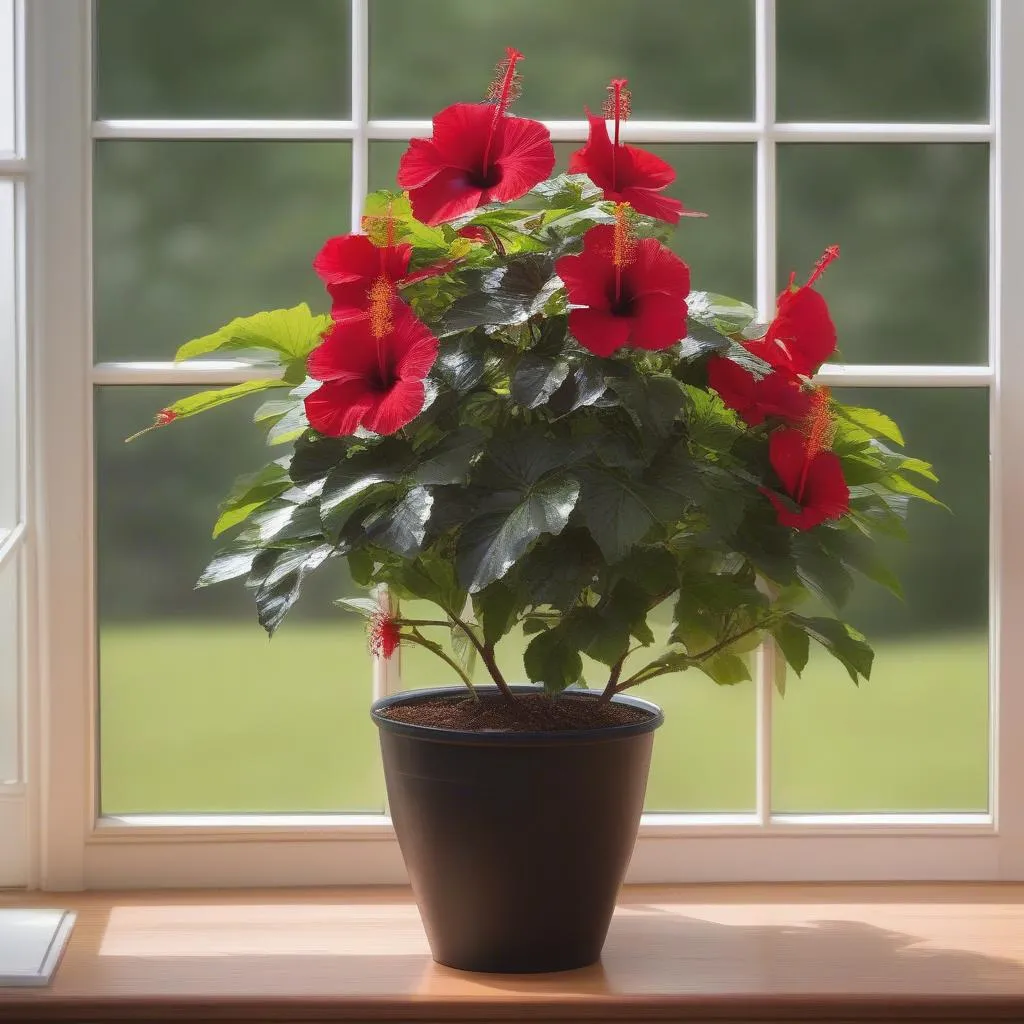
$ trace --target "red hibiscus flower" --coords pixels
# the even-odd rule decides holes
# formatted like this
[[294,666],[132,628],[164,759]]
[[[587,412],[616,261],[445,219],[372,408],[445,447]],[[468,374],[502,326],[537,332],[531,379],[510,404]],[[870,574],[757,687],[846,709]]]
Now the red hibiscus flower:
[[833,245],[825,251],[806,285],[798,288],[794,285],[795,274],[791,275],[789,286],[779,295],[777,313],[763,338],[748,343],[747,348],[773,366],[786,369],[793,373],[811,377],[834,352],[836,347],[836,332],[824,298],[811,287],[832,261],[839,256],[839,248]]
[[306,416],[314,430],[329,436],[351,435],[360,426],[381,435],[393,433],[415,418],[422,409],[425,398],[424,380],[437,357],[438,339],[404,306],[395,309],[379,304],[367,318],[337,322],[321,345],[310,354],[307,367],[310,376],[325,383],[305,399]]
[[806,417],[810,410],[810,393],[803,388],[799,379],[785,370],[776,370],[760,379],[732,360],[724,357],[712,357],[708,363],[708,383],[718,394],[726,406],[736,411],[749,426],[758,426],[769,416],[779,417],[790,423],[798,423]]
[[550,175],[556,159],[548,130],[538,121],[506,116],[507,107],[515,97],[517,86],[515,66],[523,55],[509,47],[507,60],[499,68],[499,75],[488,94],[493,103],[458,103],[444,109],[433,118],[433,136],[429,139],[413,139],[400,162],[397,179],[399,185],[408,191],[414,217],[430,225],[440,224],[492,201],[505,202],[516,200]]
[[377,612],[371,616],[369,623],[369,647],[371,654],[378,657],[382,656],[386,659],[390,659],[400,644],[401,633],[399,624],[385,612]]
[[[680,201],[659,194],[675,179],[675,172],[668,163],[651,153],[639,148],[619,143],[620,123],[629,117],[630,93],[625,89],[627,79],[614,79],[608,88],[611,94],[601,117],[586,111],[590,129],[588,141],[584,147],[571,155],[568,169],[570,173],[584,173],[603,191],[606,199],[619,203],[628,203],[639,213],[676,224],[681,216],[705,216],[684,209]],[[605,117],[614,121],[614,142],[609,137]]]
[[365,315],[371,305],[370,292],[375,282],[381,279],[394,283],[406,278],[413,246],[403,243],[378,245],[366,235],[350,234],[329,239],[313,261],[314,269],[324,281],[332,298],[332,316],[337,320]]
[[569,312],[569,329],[581,345],[602,358],[627,345],[653,350],[665,348],[685,337],[690,270],[683,261],[655,239],[636,241],[629,237],[626,211],[619,209],[615,225],[598,225],[585,233],[581,254],[563,257],[556,262],[556,272],[566,286],[570,303],[578,307]]
[[810,412],[802,429],[788,428],[775,431],[769,439],[769,459],[788,496],[800,507],[795,511],[775,493],[764,491],[775,507],[780,524],[802,530],[809,529],[827,520],[839,518],[849,510],[849,489],[844,479],[840,459],[828,449],[834,427],[828,409],[830,399],[827,389],[822,388],[813,393]]

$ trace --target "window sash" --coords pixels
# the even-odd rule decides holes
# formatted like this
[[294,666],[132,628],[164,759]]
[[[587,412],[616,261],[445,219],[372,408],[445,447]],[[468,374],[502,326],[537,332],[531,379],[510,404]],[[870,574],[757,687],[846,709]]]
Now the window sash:
[[[30,5],[31,83],[47,101],[34,120],[47,157],[39,189],[50,215],[37,227],[42,269],[36,314],[41,324],[37,361],[55,369],[35,411],[40,454],[41,608],[38,637],[48,714],[37,722],[49,775],[41,788],[42,880],[51,887],[116,884],[268,884],[277,881],[399,881],[403,874],[388,819],[374,816],[176,816],[97,819],[94,714],[96,692],[91,513],[72,524],[55,512],[62,507],[92,508],[91,388],[95,385],[230,383],[246,378],[248,371],[229,361],[213,364],[91,363],[90,220],[88,205],[92,140],[136,138],[278,139],[346,139],[352,141],[352,224],[358,224],[366,184],[368,141],[429,134],[429,122],[368,119],[368,0],[352,0],[352,120],[338,121],[89,120],[91,21],[88,0],[70,0],[64,5]],[[758,805],[756,815],[648,815],[642,826],[631,876],[634,881],[830,878],[1024,878],[1024,795],[1001,790],[998,779],[1021,777],[1024,764],[1024,700],[1008,669],[1024,656],[1024,643],[1016,627],[1024,543],[1004,527],[1002,511],[1024,503],[1024,453],[1011,440],[1024,434],[1024,401],[1006,389],[1024,376],[1013,311],[1002,302],[1001,282],[1024,276],[1024,261],[1008,243],[1024,229],[1024,197],[999,188],[1024,172],[1024,117],[1004,112],[1000,98],[1024,91],[1024,67],[1012,58],[1014,41],[1024,40],[1024,6],[991,0],[990,118],[987,124],[799,124],[774,122],[774,0],[756,0],[754,122],[630,122],[624,127],[628,141],[738,141],[756,143],[757,302],[764,315],[775,307],[775,146],[781,142],[987,142],[991,148],[989,361],[983,366],[827,366],[821,376],[831,384],[855,386],[987,386],[991,393],[992,459],[990,740],[992,813],[975,815],[772,815],[769,810],[772,660],[762,653],[758,676]],[[547,121],[556,140],[583,140],[587,130],[583,121]],[[47,415],[88,425],[80,437],[60,443]],[[395,675],[379,664],[374,673],[374,695],[394,689]],[[60,302],[44,293],[60,281]],[[176,856],[185,841],[197,856]]]

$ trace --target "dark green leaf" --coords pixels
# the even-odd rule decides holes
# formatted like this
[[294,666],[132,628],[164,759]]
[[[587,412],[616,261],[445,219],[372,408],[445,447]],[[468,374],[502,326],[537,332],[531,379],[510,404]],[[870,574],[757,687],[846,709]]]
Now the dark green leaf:
[[511,394],[514,401],[525,408],[532,409],[545,404],[564,381],[569,374],[570,366],[564,359],[539,355],[533,352],[527,352],[520,359],[513,373],[511,381]]
[[471,465],[482,449],[484,434],[477,428],[466,426],[453,431],[422,453],[418,453],[410,472],[411,478],[420,484],[435,485],[445,485],[464,484],[468,478]]
[[259,548],[230,546],[216,553],[207,566],[195,585],[197,589],[247,575],[251,570],[255,559],[259,553]]
[[246,584],[256,591],[255,598],[259,622],[270,635],[274,633],[298,598],[305,578],[319,567],[334,551],[333,545],[326,543],[310,543],[287,549],[268,549],[259,553]]
[[625,557],[633,546],[642,540],[665,512],[664,493],[618,471],[589,466],[578,473],[583,487],[577,513],[599,547],[606,561],[613,564]]
[[683,406],[684,398],[680,383],[668,375],[643,376],[632,372],[629,376],[608,378],[608,386],[616,393],[622,404],[643,435],[653,434],[659,438],[670,435]]
[[442,342],[437,360],[431,372],[445,384],[454,390],[461,393],[469,391],[479,383],[487,369],[487,352],[485,342],[472,333]]
[[473,596],[473,604],[478,619],[482,626],[484,642],[494,644],[508,633],[515,621],[519,605],[519,595],[513,589],[498,580]]
[[426,533],[426,525],[430,517],[433,504],[433,495],[427,487],[417,486],[412,488],[396,501],[386,503],[374,511],[363,523],[367,535],[373,543],[404,557],[412,557],[419,553],[423,546]]
[[587,531],[576,528],[568,528],[556,537],[545,536],[520,560],[518,572],[518,585],[528,597],[528,603],[537,606],[547,605],[560,610],[567,610],[577,602],[582,591],[593,583],[602,562],[600,553]]
[[773,630],[773,634],[777,644],[788,664],[800,676],[805,668],[809,659],[809,639],[807,633],[793,624],[786,618],[777,623]]
[[719,685],[733,685],[747,681],[751,678],[747,662],[739,655],[727,652],[721,652],[710,658],[703,659],[696,663],[696,667],[706,674]]
[[821,644],[842,663],[855,683],[862,677],[868,680],[872,668],[873,652],[863,636],[851,626],[835,619],[818,617],[808,618],[794,613],[789,616],[791,622]]
[[841,560],[824,548],[814,532],[797,533],[792,539],[791,548],[797,564],[797,573],[800,579],[807,587],[837,610],[844,606],[853,590],[854,580]]
[[565,415],[577,409],[593,405],[606,393],[606,385],[604,373],[599,363],[595,360],[584,359],[575,366],[548,401],[548,407],[557,416]]
[[566,639],[562,630],[552,629],[537,634],[526,648],[523,658],[524,669],[532,682],[541,683],[548,693],[559,693],[580,680],[582,676],[582,661],[579,654]]
[[487,511],[466,524],[458,537],[456,557],[460,582],[472,594],[502,577],[541,534],[558,534],[565,526],[579,497],[580,484],[574,477],[564,474],[529,484],[523,491],[506,491],[495,494]]

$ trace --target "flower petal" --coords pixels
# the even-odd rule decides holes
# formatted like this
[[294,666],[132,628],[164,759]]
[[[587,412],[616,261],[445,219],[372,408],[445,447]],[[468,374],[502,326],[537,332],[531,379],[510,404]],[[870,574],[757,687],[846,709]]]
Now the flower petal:
[[347,380],[322,384],[319,388],[305,398],[304,403],[307,418],[311,426],[321,434],[334,437],[352,435],[363,417],[374,403],[373,395],[367,391],[362,382],[357,380]]
[[610,225],[600,225],[587,230],[583,240],[583,251],[577,255],[564,256],[556,262],[556,272],[566,286],[570,303],[587,306],[599,309],[610,308],[609,286],[614,280],[614,267],[610,261],[614,236],[614,227]]
[[658,293],[638,298],[635,303],[634,324],[630,344],[649,350],[659,350],[670,346],[686,336],[687,305],[684,292],[673,295]]
[[796,498],[805,462],[806,445],[804,435],[800,430],[788,428],[774,431],[769,439],[769,458],[772,466],[787,492]]
[[622,145],[616,155],[617,165],[617,180],[620,189],[640,187],[646,189],[662,189],[674,182],[676,175],[674,169],[665,160],[646,150],[628,145]]
[[815,509],[822,514],[825,519],[838,519],[849,510],[849,488],[844,479],[840,458],[831,452],[825,451],[815,455],[808,469],[805,487],[804,501],[805,507]]
[[400,380],[383,396],[379,399],[363,418],[362,426],[378,434],[391,434],[413,420],[423,408],[425,397],[425,390],[422,380]]
[[674,224],[678,222],[684,210],[683,204],[679,200],[663,195],[653,189],[631,186],[622,190],[618,195],[617,201],[629,203],[638,213]]
[[623,270],[623,277],[628,286],[631,296],[638,297],[655,293],[660,293],[685,299],[690,290],[690,275],[688,265],[674,253],[656,239],[648,238],[640,241],[636,246],[634,260]]
[[608,132],[607,124],[603,116],[593,115],[588,108],[586,114],[589,125],[589,134],[587,143],[571,155],[568,167],[569,173],[585,173],[595,185],[606,192],[606,198],[613,199],[607,191],[615,188],[612,157],[614,148]]
[[501,202],[509,202],[521,197],[536,185],[549,177],[554,167],[556,159],[549,131],[542,123],[530,119],[514,117],[505,117],[499,122],[494,141],[494,151],[491,158],[501,173],[501,179],[491,190],[494,200]]
[[569,312],[569,330],[582,346],[600,357],[607,357],[627,343],[633,326],[633,321],[626,317],[619,317],[598,309],[574,309]]
[[447,167],[456,167],[468,171],[482,170],[483,157],[496,109],[493,104],[479,103],[456,103],[441,111],[433,117],[433,142],[439,157]]
[[447,162],[439,153],[432,140],[415,138],[410,141],[409,147],[401,157],[396,177],[397,184],[404,189],[413,189],[424,185],[448,166]]
[[423,185],[408,190],[413,215],[419,220],[431,226],[453,219],[478,207],[484,200],[484,190],[471,183],[465,171],[457,168],[445,168]]
[[[366,235],[350,234],[329,238],[313,261],[313,266],[318,275],[329,285],[347,283],[364,279],[373,279],[382,272],[381,251]],[[408,264],[411,247],[405,244],[402,248],[404,255],[404,265],[396,276],[401,277]],[[385,262],[385,268],[389,268],[392,261]],[[398,263],[403,263],[400,257]]]
[[374,373],[378,363],[377,342],[372,335],[368,318],[336,321],[321,344],[312,351],[307,361],[307,371],[310,377],[323,381],[340,381],[366,378]]
[[388,348],[390,361],[398,378],[404,380],[421,380],[427,376],[437,357],[439,342],[437,338],[407,307],[403,307],[403,311],[394,317],[392,332],[385,338]]
[[836,333],[825,299],[813,289],[805,286],[794,291],[785,291],[779,296],[778,312],[763,338],[748,344],[750,350],[774,366],[779,366],[804,376],[812,376],[836,349]]

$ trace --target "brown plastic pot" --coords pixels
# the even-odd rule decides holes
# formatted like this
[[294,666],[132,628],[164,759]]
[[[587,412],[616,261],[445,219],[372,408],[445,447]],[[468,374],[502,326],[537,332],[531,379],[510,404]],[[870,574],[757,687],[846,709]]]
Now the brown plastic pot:
[[[400,693],[374,702],[371,713],[379,729],[390,812],[434,959],[444,965],[470,971],[512,973],[548,972],[578,968],[598,961],[635,840],[644,801],[655,729],[663,723],[662,710],[649,702],[619,694],[614,700],[650,711],[650,718],[633,724],[575,731],[525,733],[460,731],[391,721],[380,713],[389,707],[466,693],[461,686]],[[597,700],[597,693],[570,691],[560,699]],[[516,685],[515,692],[533,692],[535,687]]]

